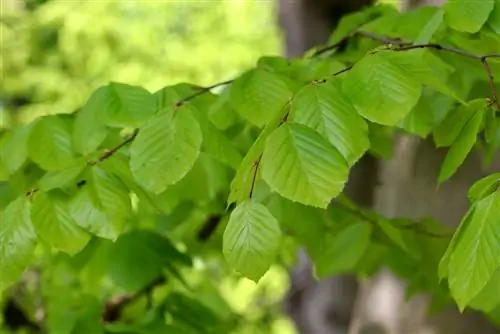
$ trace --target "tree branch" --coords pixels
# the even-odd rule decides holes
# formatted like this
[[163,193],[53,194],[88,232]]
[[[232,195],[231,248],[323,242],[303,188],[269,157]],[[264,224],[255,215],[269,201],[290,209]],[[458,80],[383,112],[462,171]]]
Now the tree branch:
[[500,101],[498,97],[495,85],[494,76],[490,66],[487,60],[487,57],[480,58],[488,77],[488,83],[490,88],[492,92],[492,99],[491,104],[496,106],[497,111],[500,111]]

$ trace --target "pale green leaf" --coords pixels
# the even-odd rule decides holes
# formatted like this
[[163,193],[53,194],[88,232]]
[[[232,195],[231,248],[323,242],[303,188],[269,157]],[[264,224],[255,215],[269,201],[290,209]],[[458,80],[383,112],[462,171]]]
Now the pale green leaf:
[[187,174],[194,164],[200,152],[202,137],[200,127],[187,108],[176,113],[172,110],[167,109],[160,112],[144,124],[131,146],[130,153],[130,168],[137,182],[146,189],[154,193],[159,194],[169,186],[179,181]]
[[228,205],[236,202],[238,204],[248,198],[254,177],[256,163],[264,150],[266,141],[267,139],[280,123],[289,110],[289,104],[286,104],[282,110],[274,115],[273,117],[264,128],[258,137],[254,142],[243,159],[230,186],[231,190],[228,199]]
[[302,124],[314,129],[328,139],[333,146],[341,153],[350,166],[355,163],[369,148],[368,129],[367,123],[357,114],[356,110],[349,100],[345,97],[341,90],[341,82],[337,79],[333,78],[325,83],[311,84],[298,91],[291,104],[291,110],[289,119],[294,122]]
[[491,14],[490,15],[487,23],[493,30],[496,34],[500,34],[500,0],[496,0],[495,3],[494,8]]
[[494,0],[448,0],[444,6],[445,12],[445,18],[448,25],[455,30],[468,33],[475,33],[479,31],[488,19],[488,18],[494,7]]
[[105,120],[104,118],[107,108],[107,99],[109,92],[109,86],[104,86],[97,89],[91,96],[83,107],[77,113],[74,121],[72,134],[73,142],[76,151],[82,155],[86,155],[96,150],[106,137],[107,131],[104,125]]
[[465,160],[467,156],[474,146],[476,142],[478,133],[482,124],[484,113],[481,111],[473,115],[467,124],[463,128],[459,135],[458,139],[453,143],[448,152],[442,165],[439,173],[438,182],[441,183],[449,179]]
[[106,125],[114,127],[139,127],[154,114],[156,105],[154,95],[141,87],[120,83],[111,82],[108,86],[106,97],[107,102],[105,112],[105,121]]
[[433,134],[436,145],[438,147],[450,146],[457,140],[461,132],[465,126],[475,114],[481,113],[485,106],[486,105],[484,99],[476,99],[478,100],[469,101],[468,105],[460,106],[456,109],[451,111],[445,119],[434,129]]
[[469,306],[474,309],[482,311],[488,313],[493,311],[496,307],[500,305],[500,301],[497,296],[500,296],[500,267],[492,276],[492,277],[480,293],[470,302]]
[[320,257],[314,259],[315,271],[319,278],[324,278],[333,275],[347,273],[354,269],[362,257],[369,245],[373,227],[367,223],[355,223],[348,226],[333,236],[326,237],[323,244],[325,248]]
[[500,183],[500,173],[494,173],[483,178],[474,183],[469,189],[468,194],[470,201],[475,202],[489,195],[497,190]]
[[417,103],[421,93],[421,84],[411,75],[399,66],[395,64],[390,52],[379,52],[375,54],[366,56],[355,65],[352,70],[347,73],[343,79],[343,83],[342,88],[344,93],[351,101],[358,111],[360,115],[373,122],[385,125],[395,125],[407,115]]
[[73,255],[83,249],[90,239],[90,236],[81,228],[77,224],[68,212],[68,203],[60,197],[51,193],[37,192],[34,197],[31,213],[31,217],[38,236],[47,244],[57,249]]
[[498,224],[500,208],[500,194],[494,193],[477,203],[468,223],[465,227],[451,255],[449,265],[449,284],[452,295],[455,299],[462,310],[468,305],[471,300],[479,294],[490,280],[500,265],[500,249],[498,246],[500,243],[500,224]]
[[240,115],[256,126],[263,126],[268,123],[279,110],[285,105],[292,95],[292,91],[289,88],[285,80],[276,73],[270,72],[261,68],[257,68],[249,71],[240,77],[232,84],[230,100],[232,105]]
[[281,236],[281,232],[278,221],[274,218],[266,207],[260,204],[248,200],[237,206],[231,215],[223,236],[223,252],[226,259],[233,269],[257,283],[273,262],[280,245]]
[[57,188],[61,188],[75,181],[80,174],[87,165],[83,162],[67,169],[62,170],[58,171],[50,171],[45,174],[37,183],[40,190],[46,191]]
[[65,169],[71,167],[75,160],[75,155],[72,146],[72,140],[70,128],[64,120],[57,116],[44,116],[38,120],[31,131],[28,141],[28,152],[30,158],[38,165],[42,168],[48,171],[53,171]]
[[280,126],[267,140],[261,163],[262,177],[271,188],[284,197],[303,204],[326,208],[332,199],[338,195],[343,189],[348,176],[348,168],[347,163],[339,151],[315,131],[301,124],[292,123]]
[[25,162],[28,156],[28,140],[33,123],[30,124],[14,128],[11,132],[6,134],[6,138],[2,140],[2,145],[0,151],[2,161],[8,173],[12,174],[18,170]]
[[26,196],[21,196],[9,204],[4,210],[1,216],[0,223],[0,266],[1,270],[0,281],[0,291],[6,288],[19,279],[19,278],[30,263],[36,244],[36,237],[30,217],[31,204]]

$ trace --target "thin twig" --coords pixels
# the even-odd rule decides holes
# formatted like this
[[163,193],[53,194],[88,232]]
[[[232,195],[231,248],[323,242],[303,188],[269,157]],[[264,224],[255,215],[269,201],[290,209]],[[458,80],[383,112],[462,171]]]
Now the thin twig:
[[262,156],[262,153],[257,160],[255,162],[253,166],[254,169],[252,179],[251,188],[249,194],[249,198],[252,198],[255,184],[256,183],[256,179]]
[[332,74],[332,76],[337,76],[350,70],[354,67],[351,65]]
[[222,82],[216,83],[210,86],[202,88],[197,92],[190,95],[184,98],[177,102],[176,103],[174,107],[177,108],[190,101],[200,95],[204,94],[217,87],[230,84],[235,80],[233,79],[229,80],[227,80]]
[[481,61],[486,72],[487,73],[489,86],[492,92],[492,105],[493,103],[500,112],[500,101],[497,94],[493,73],[489,64],[487,60],[484,56],[481,60]]
[[311,55],[312,59],[314,57],[317,57],[329,51],[340,48],[344,47],[348,42],[351,37],[351,35],[348,35],[346,36],[336,43],[331,45],[328,45],[324,47],[319,49]]

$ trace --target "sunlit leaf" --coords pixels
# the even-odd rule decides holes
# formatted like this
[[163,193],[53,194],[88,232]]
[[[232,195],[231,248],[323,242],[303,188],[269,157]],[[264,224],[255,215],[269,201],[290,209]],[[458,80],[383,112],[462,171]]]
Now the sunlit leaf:
[[35,194],[31,212],[31,218],[37,234],[45,243],[57,249],[73,255],[83,249],[90,239],[90,236],[81,228],[77,224],[68,212],[68,203],[58,195],[50,193],[40,192]]
[[6,134],[6,138],[2,140],[0,151],[2,161],[8,173],[11,174],[17,171],[25,162],[28,156],[28,140],[33,123],[30,124],[19,127],[14,128],[11,133]]
[[347,163],[339,151],[315,131],[301,124],[292,123],[281,125],[267,140],[261,163],[262,176],[272,189],[286,198],[303,204],[326,208],[330,201],[342,191],[348,175]]
[[42,190],[47,191],[52,189],[64,187],[72,182],[73,183],[87,165],[84,163],[80,163],[70,168],[57,171],[51,171],[46,173],[38,182],[38,187]]
[[446,21],[450,27],[461,32],[474,33],[480,30],[487,20],[494,7],[495,0],[484,0],[480,1],[462,0],[448,0],[444,6],[445,12],[445,17]]
[[278,221],[274,218],[266,207],[260,204],[248,200],[237,206],[231,215],[223,237],[223,253],[228,262],[233,269],[257,283],[273,262],[280,244],[281,233]]

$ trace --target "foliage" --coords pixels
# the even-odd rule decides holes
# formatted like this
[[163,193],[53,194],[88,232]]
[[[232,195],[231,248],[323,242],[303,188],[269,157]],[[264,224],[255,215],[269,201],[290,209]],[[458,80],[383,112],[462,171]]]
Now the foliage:
[[[98,87],[79,110],[73,114],[44,116],[10,130],[2,138],[2,162],[9,200],[2,214],[0,260],[3,290],[19,280],[23,269],[37,263],[54,288],[68,280],[76,287],[62,297],[53,291],[44,289],[43,301],[49,317],[41,324],[55,333],[91,332],[146,333],[175,331],[185,333],[230,333],[242,321],[213,290],[196,291],[185,277],[198,266],[216,264],[209,276],[213,285],[229,269],[258,282],[272,264],[289,267],[297,247],[305,246],[320,277],[347,272],[367,276],[384,264],[409,281],[409,292],[430,291],[437,306],[455,302],[461,310],[473,307],[500,323],[499,285],[499,175],[494,173],[470,187],[470,209],[456,231],[449,231],[432,220],[388,219],[375,212],[359,208],[342,193],[352,166],[367,152],[386,157],[394,134],[407,133],[433,138],[436,146],[449,148],[438,179],[446,183],[473,149],[481,148],[487,161],[500,145],[496,112],[500,110],[495,79],[500,77],[500,34],[497,21],[500,2],[491,0],[472,8],[467,0],[452,0],[442,8],[427,7],[401,14],[392,7],[376,6],[345,17],[330,39],[332,44],[312,50],[301,58],[262,57],[255,66],[234,79],[207,88],[181,82],[155,90],[114,82]],[[226,86],[221,93],[212,92],[217,86]],[[112,299],[120,291],[125,297]]]

